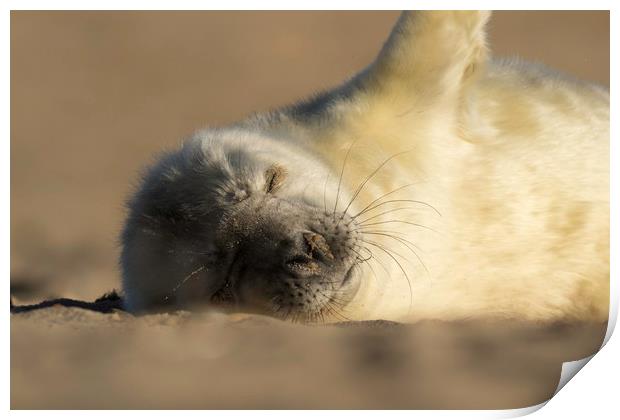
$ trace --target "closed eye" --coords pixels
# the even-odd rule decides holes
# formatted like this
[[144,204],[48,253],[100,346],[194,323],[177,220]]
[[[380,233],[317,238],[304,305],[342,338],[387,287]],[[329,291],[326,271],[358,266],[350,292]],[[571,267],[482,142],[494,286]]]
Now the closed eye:
[[265,188],[265,192],[271,194],[275,192],[280,189],[284,182],[287,175],[287,170],[282,165],[274,164],[268,168],[265,172],[265,181],[266,179]]

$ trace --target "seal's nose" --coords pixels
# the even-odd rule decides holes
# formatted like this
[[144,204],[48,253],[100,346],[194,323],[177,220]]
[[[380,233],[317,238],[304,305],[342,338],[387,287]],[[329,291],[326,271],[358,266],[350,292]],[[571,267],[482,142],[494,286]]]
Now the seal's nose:
[[304,232],[303,235],[304,240],[308,248],[308,254],[313,258],[325,261],[333,261],[334,257],[328,244],[325,238],[321,235],[317,233],[311,232]]
[[303,232],[302,234],[304,247],[305,249],[289,258],[285,262],[285,269],[291,274],[297,277],[308,277],[317,276],[322,273],[324,265],[328,264],[334,260],[334,256],[327,242],[323,236],[314,232]]

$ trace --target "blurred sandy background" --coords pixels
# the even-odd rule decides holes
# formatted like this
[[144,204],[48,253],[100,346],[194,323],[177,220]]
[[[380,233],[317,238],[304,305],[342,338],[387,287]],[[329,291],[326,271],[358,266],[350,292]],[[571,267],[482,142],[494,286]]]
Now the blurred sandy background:
[[[232,122],[250,113],[285,104],[334,85],[361,69],[374,58],[397,18],[399,12],[11,12],[11,292],[19,303],[55,296],[91,299],[119,285],[117,236],[123,222],[123,205],[141,168],[160,150],[177,145],[184,137],[203,126]],[[88,348],[66,353],[66,344],[82,342],[84,337],[75,332],[84,316],[87,331],[106,326],[102,337],[121,337],[126,331],[140,331],[144,338],[153,332],[143,325],[167,325],[180,320],[127,321],[128,326],[116,331],[106,316],[73,310],[54,313],[55,319],[14,315],[12,323],[12,405],[18,407],[50,406],[52,400],[70,409],[70,395],[50,394],[49,378],[65,373],[87,394],[86,401],[114,407],[117,394],[82,386],[84,381],[97,380],[115,363],[125,366],[141,358],[121,359],[121,342],[115,342],[106,363]],[[609,14],[605,12],[495,12],[490,27],[490,44],[495,56],[516,55],[609,86]],[[561,338],[577,344],[566,347],[561,357],[584,355],[601,341],[604,325],[582,331],[583,342],[569,335]],[[475,352],[448,326],[438,333],[461,357],[445,359],[466,361]],[[528,380],[545,388],[534,396],[511,401],[516,406],[552,392],[560,372],[557,364],[541,378]],[[548,334],[537,327],[525,342],[515,337],[492,346],[495,355],[509,343],[534,343]],[[162,404],[162,390],[122,403],[126,406]],[[193,407],[212,401],[190,393],[189,400],[178,398]],[[54,363],[40,359],[36,348],[48,348]],[[159,366],[161,354],[145,358],[145,366]],[[82,361],[73,373],[67,364],[73,356]],[[489,380],[479,397],[498,385]],[[132,347],[137,353],[144,344],[132,338]],[[515,349],[520,361],[534,357]],[[162,369],[181,382],[172,366]],[[558,348],[552,336],[545,348]],[[433,337],[432,329],[423,330],[426,338]],[[471,386],[472,378],[455,383]],[[52,324],[57,336],[46,334]],[[549,357],[557,359],[560,355],[552,349]],[[405,395],[396,406],[412,399]],[[230,368],[242,359],[230,359]],[[290,331],[280,325],[275,331]],[[188,360],[203,360],[189,354]],[[69,390],[58,387],[56,394]]]

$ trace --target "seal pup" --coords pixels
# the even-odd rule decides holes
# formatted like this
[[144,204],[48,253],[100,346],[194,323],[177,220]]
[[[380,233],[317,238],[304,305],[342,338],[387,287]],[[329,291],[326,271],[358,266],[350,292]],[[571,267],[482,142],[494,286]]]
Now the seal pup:
[[609,98],[607,90],[519,60],[491,60],[487,51],[485,26],[491,14],[477,11],[422,11],[403,13],[375,61],[343,85],[305,101],[275,111],[254,115],[234,125],[197,131],[180,149],[167,153],[148,170],[130,202],[122,239],[121,267],[127,309],[136,312],[190,308],[201,305],[309,322],[374,319],[409,321],[424,318],[449,319],[494,316],[539,320],[563,319],[606,320],[609,300]]

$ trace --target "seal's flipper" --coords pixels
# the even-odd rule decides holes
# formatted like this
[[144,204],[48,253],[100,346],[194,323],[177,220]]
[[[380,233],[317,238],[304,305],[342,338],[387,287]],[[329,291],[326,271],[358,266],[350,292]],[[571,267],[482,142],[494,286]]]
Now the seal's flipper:
[[453,115],[458,119],[458,109],[462,105],[467,87],[484,66],[487,56],[485,25],[490,16],[490,12],[478,11],[416,11],[418,12],[403,12],[375,61],[356,76],[342,86],[285,109],[267,119],[262,119],[272,128],[292,120],[297,128],[304,127],[314,132],[322,129],[367,132],[367,126],[392,125],[393,118],[420,108],[426,112],[439,107],[443,115]]
[[419,11],[403,13],[377,58],[370,68],[364,83],[373,95],[399,98],[422,97],[435,100],[452,99],[459,96],[463,88],[486,62],[487,55],[485,25],[490,16],[490,12],[478,11]]

